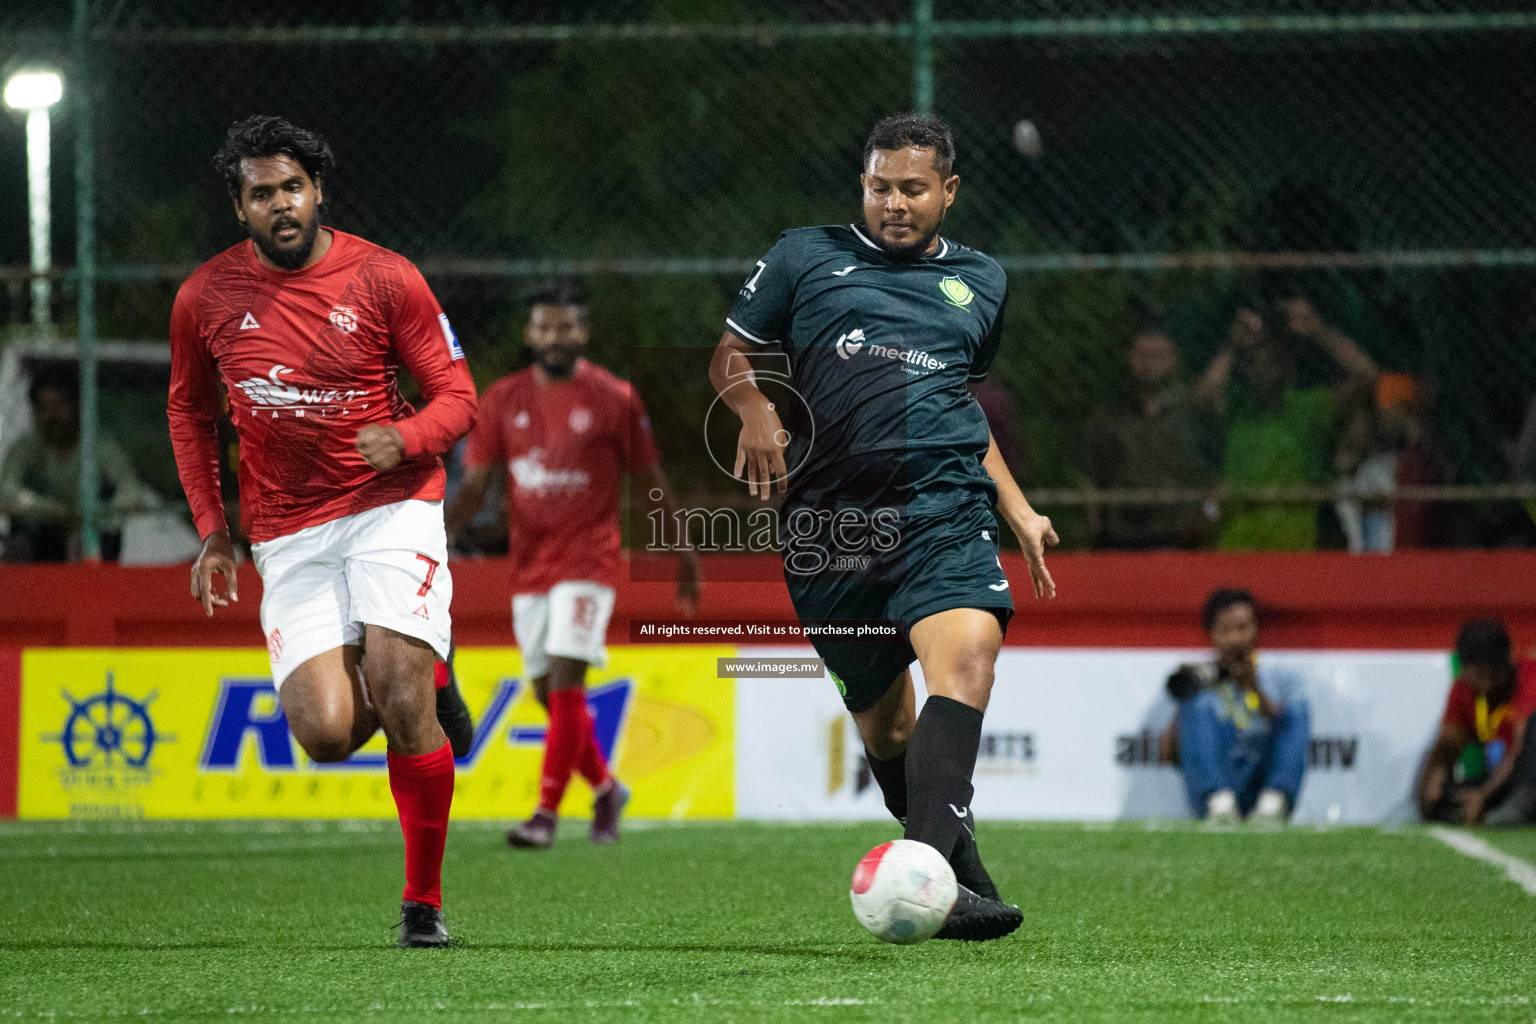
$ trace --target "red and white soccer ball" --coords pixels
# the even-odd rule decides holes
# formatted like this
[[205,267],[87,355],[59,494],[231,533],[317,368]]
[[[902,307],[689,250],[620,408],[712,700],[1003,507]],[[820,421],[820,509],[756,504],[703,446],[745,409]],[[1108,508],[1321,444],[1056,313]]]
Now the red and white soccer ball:
[[914,944],[926,941],[939,931],[958,897],[957,882],[952,868],[939,852],[927,844],[903,839],[877,845],[861,859],[854,872],[850,893],[854,912],[860,923],[878,939],[893,944]]

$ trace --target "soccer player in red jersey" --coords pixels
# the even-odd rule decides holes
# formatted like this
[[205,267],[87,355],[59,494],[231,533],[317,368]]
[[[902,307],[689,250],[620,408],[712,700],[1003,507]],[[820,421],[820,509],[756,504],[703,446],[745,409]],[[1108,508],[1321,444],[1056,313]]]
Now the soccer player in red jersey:
[[[172,373],[167,414],[178,468],[204,548],[192,568],[191,591],[208,613],[237,599],[235,556],[220,499],[216,425],[223,383],[240,441],[240,513],[264,587],[260,616],[280,701],[294,736],[314,762],[342,762],[382,727],[388,740],[388,773],[406,844],[400,946],[446,946],[448,939],[441,912],[440,873],[454,782],[454,757],[434,709],[434,658],[449,654],[451,589],[442,512],[444,472],[440,457],[474,422],[475,389],[448,321],[417,269],[402,256],[320,224],[320,209],[333,160],[325,141],[276,117],[254,116],[233,126],[214,162],[230,188],[236,215],[252,236],[200,266],[178,291],[171,323]],[[415,414],[396,388],[402,363],[420,384],[427,405]],[[227,596],[214,588],[214,576],[223,575]]]
[[[628,789],[613,777],[596,739],[584,689],[588,666],[606,664],[605,635],[613,607],[620,558],[619,499],[621,474],[626,468],[670,516],[675,507],[656,452],[644,406],[632,385],[580,357],[588,338],[587,306],[572,282],[556,280],[534,294],[524,337],[535,364],[490,385],[482,400],[480,418],[466,445],[464,481],[447,514],[451,536],[475,517],[497,468],[507,467],[509,552],[513,568],[512,625],[523,655],[524,671],[549,714],[538,807],[530,819],[507,836],[513,847],[544,849],[553,844],[558,808],[574,770],[583,776],[595,793],[591,840],[601,844],[615,842]],[[682,551],[677,610],[692,615],[698,595],[698,563],[692,550]]]

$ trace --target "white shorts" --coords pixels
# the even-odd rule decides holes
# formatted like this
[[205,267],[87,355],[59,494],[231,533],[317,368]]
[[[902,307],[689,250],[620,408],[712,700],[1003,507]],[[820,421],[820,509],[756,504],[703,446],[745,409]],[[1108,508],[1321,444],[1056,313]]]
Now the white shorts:
[[565,581],[557,584],[544,594],[514,594],[512,600],[513,628],[521,653],[525,678],[532,679],[548,674],[551,655],[580,660],[599,668],[607,664],[605,638],[615,599],[614,588],[588,581]]
[[252,545],[253,561],[263,580],[261,621],[268,647],[274,685],[280,688],[287,675],[307,660],[335,647],[362,644],[365,623],[380,626],[428,642],[440,658],[447,659],[451,634],[450,608],[452,585],[448,565],[442,501],[405,500],[369,510]]

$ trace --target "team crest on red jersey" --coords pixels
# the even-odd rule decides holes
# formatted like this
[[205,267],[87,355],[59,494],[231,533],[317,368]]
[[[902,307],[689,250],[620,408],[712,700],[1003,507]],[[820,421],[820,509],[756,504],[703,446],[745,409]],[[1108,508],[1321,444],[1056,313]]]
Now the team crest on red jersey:
[[332,309],[329,315],[330,322],[336,329],[346,333],[351,333],[357,329],[358,321],[355,307],[336,305]]
[[569,417],[569,425],[572,430],[578,433],[583,433],[592,427],[593,419],[591,411],[585,408],[578,407],[572,410]]

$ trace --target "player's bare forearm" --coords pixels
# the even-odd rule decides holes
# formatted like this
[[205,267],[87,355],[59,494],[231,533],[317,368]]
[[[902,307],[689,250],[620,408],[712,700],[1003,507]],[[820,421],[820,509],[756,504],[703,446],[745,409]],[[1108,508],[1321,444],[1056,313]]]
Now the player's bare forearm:
[[1045,548],[1059,544],[1059,539],[1049,519],[1034,510],[1014,480],[989,430],[989,446],[983,465],[998,490],[998,510],[1019,541],[1028,564],[1036,597],[1055,598],[1056,587],[1044,561]]
[[723,334],[712,359],[709,372],[711,382],[722,399],[741,418],[742,424],[733,476],[748,481],[750,495],[766,500],[770,497],[773,481],[777,478],[780,494],[786,490],[787,469],[783,456],[789,439],[772,404],[758,387],[747,362],[751,344],[727,331]]
[[750,343],[727,331],[722,336],[713,355],[709,369],[710,382],[728,407],[744,420],[747,411],[758,403],[767,401],[751,373],[748,355],[753,349]]
[[998,511],[1009,524],[1011,528],[1038,515],[1032,507],[1012,476],[989,430],[989,447],[983,465],[996,486],[998,495]]

